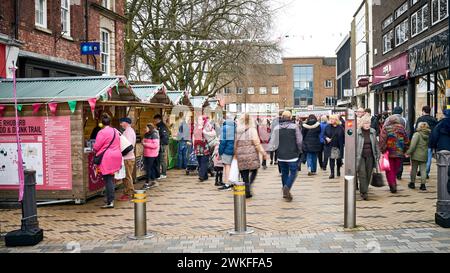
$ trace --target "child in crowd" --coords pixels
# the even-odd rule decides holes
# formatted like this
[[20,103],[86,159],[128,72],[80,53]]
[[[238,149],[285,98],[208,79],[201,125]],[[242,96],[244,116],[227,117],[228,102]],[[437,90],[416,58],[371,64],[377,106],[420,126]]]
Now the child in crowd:
[[429,125],[425,122],[420,122],[417,127],[416,133],[414,133],[409,149],[406,154],[411,158],[411,171],[410,176],[411,180],[408,186],[412,189],[415,189],[415,182],[418,168],[420,169],[421,177],[421,182],[420,191],[426,191],[426,165],[428,158],[428,152],[429,140],[431,132]]
[[219,145],[216,145],[213,154],[213,159],[215,174],[215,186],[221,187],[225,185],[223,182],[223,171],[224,167],[223,163],[219,154]]

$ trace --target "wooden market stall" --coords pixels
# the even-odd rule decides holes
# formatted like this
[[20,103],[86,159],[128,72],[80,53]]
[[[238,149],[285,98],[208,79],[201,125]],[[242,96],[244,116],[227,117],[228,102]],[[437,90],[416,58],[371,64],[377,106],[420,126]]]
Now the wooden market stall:
[[[141,107],[137,107],[134,111],[131,112],[129,116],[134,118],[133,127],[135,129],[137,136],[137,140],[135,152],[136,158],[136,172],[135,177],[140,178],[145,176],[145,172],[143,162],[143,149],[142,140],[145,134],[145,128],[148,123],[154,124],[154,116],[158,114],[162,115],[164,121],[170,129],[170,123],[167,122],[173,107],[173,103],[167,93],[165,86],[162,84],[147,84],[143,85],[135,84],[131,87],[141,102],[145,103],[145,105]],[[168,158],[166,158],[167,162]]]
[[[24,163],[27,168],[37,170],[37,199],[41,201],[55,200],[72,201],[83,204],[87,199],[100,193],[104,190],[104,183],[95,166],[92,162],[93,156],[92,147],[97,132],[101,129],[99,125],[101,116],[105,113],[112,117],[112,126],[118,128],[120,118],[127,116],[134,108],[147,107],[148,103],[142,102],[123,77],[82,77],[60,78],[23,79],[17,80],[17,89],[20,131],[23,151]],[[0,105],[3,110],[0,114],[0,149],[5,156],[2,160],[2,166],[3,170],[0,174],[0,200],[16,199],[18,195],[18,182],[17,165],[15,161],[17,157],[17,149],[15,134],[14,104],[12,96],[13,84],[11,80],[0,81]]]

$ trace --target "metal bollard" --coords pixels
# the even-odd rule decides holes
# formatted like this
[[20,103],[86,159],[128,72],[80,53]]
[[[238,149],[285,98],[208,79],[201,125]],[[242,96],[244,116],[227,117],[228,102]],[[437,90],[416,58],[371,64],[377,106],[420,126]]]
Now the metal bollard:
[[245,187],[245,183],[235,183],[234,188],[234,214],[235,228],[233,231],[229,231],[229,235],[245,235],[250,234],[255,231],[251,229],[247,229],[246,216],[246,204]]
[[135,240],[148,239],[154,237],[154,235],[152,234],[147,234],[147,230],[146,207],[146,191],[144,190],[135,190],[134,198],[132,201],[134,204],[135,227],[135,232],[134,236],[129,236],[129,238]]
[[43,240],[43,230],[39,226],[37,213],[36,192],[36,171],[32,170],[24,170],[24,194],[22,202],[22,212],[21,229],[8,233],[5,237],[5,244],[7,247],[14,246],[32,246],[37,244]]
[[450,156],[450,151],[441,151],[437,153],[437,161],[438,171],[437,186],[438,198],[436,208],[435,220],[436,224],[444,228],[450,228],[450,188],[449,176]]
[[345,176],[345,194],[344,215],[345,219],[344,220],[344,227],[347,228],[355,228],[356,226],[356,192],[355,194],[356,189],[356,185],[355,176]]

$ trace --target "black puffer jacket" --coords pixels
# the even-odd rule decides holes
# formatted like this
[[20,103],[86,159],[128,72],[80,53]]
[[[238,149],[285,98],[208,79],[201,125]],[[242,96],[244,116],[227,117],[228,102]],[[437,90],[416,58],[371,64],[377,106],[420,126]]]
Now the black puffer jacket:
[[302,125],[303,143],[303,148],[304,152],[309,153],[316,153],[321,151],[322,147],[320,140],[320,136],[321,130],[320,123],[316,120],[318,119],[311,119],[306,122],[306,123]]

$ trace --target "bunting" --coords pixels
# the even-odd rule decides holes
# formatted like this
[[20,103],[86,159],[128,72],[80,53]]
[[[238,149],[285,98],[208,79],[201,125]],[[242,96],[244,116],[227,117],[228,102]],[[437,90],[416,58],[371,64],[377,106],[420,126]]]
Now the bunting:
[[57,108],[58,104],[54,102],[48,104],[50,110],[52,114],[52,115],[56,115]]
[[70,110],[72,114],[74,113],[76,109],[77,101],[68,101],[68,103]]
[[38,103],[36,103],[32,105],[33,109],[33,115],[37,114],[39,111],[42,104]]

